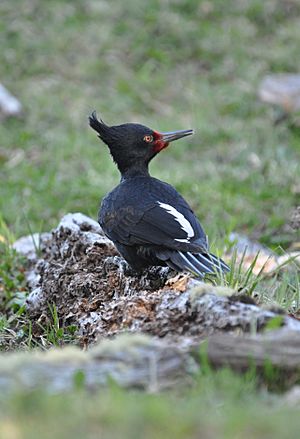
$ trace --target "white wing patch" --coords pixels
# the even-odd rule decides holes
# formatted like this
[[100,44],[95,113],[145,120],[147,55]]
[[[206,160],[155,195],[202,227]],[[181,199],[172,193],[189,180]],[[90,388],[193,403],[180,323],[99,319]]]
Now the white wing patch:
[[183,214],[182,214],[173,207],[171,205],[167,204],[157,201],[158,204],[170,214],[174,217],[175,221],[176,221],[180,224],[181,228],[181,229],[185,231],[188,237],[184,239],[174,238],[176,241],[189,243],[191,238],[194,236],[194,231],[189,221],[185,218]]

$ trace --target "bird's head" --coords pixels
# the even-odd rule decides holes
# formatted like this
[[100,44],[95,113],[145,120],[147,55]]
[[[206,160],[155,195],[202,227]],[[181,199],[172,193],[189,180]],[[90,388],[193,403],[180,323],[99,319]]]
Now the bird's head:
[[125,172],[132,167],[143,166],[147,166],[150,161],[155,155],[168,146],[170,142],[174,141],[193,134],[193,129],[161,133],[139,124],[129,123],[116,126],[108,126],[100,119],[99,121],[95,111],[89,118],[90,126],[97,132],[100,139],[109,147],[111,154],[121,173]]

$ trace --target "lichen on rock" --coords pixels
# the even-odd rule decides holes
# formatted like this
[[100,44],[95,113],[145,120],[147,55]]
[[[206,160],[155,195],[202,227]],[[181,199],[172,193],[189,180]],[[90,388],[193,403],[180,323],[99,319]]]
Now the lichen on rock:
[[[144,271],[142,275],[137,276],[119,255],[113,244],[103,233],[98,223],[84,215],[77,213],[64,216],[57,227],[51,232],[40,236],[38,253],[33,243],[31,249],[26,246],[26,254],[30,254],[29,263],[28,280],[31,291],[27,300],[27,309],[31,319],[42,324],[49,316],[49,305],[55,307],[61,327],[73,326],[77,328],[76,337],[80,344],[85,346],[99,339],[108,338],[124,332],[144,333],[174,341],[180,345],[195,344],[210,334],[217,332],[248,332],[254,329],[259,332],[276,313],[260,308],[253,303],[242,303],[232,290],[226,287],[217,287],[209,283],[200,282],[184,274],[178,274],[166,267],[154,267]],[[285,316],[283,324],[293,328],[299,323]],[[39,325],[33,325],[33,329],[38,336]]]

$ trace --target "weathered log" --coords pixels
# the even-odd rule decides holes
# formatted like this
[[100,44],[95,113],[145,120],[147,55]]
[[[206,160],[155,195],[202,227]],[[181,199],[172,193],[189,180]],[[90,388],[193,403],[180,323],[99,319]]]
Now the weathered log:
[[[281,329],[269,334],[253,336],[213,335],[208,341],[206,356],[199,355],[199,345],[184,347],[170,342],[167,338],[159,340],[153,337],[137,334],[122,334],[111,340],[103,340],[86,352],[82,351],[76,347],[55,348],[45,352],[35,352],[0,354],[0,392],[12,392],[27,389],[41,388],[51,393],[68,391],[78,385],[91,389],[108,386],[112,381],[125,388],[138,388],[148,391],[154,392],[180,385],[192,385],[195,374],[202,366],[204,361],[207,367],[207,359],[214,368],[230,367],[241,372],[253,367],[259,372],[267,366],[269,371],[271,366],[280,370],[286,385],[292,386],[299,378],[300,356],[300,346],[299,333]],[[261,374],[262,379],[266,378]]]
[[212,365],[218,367],[229,366],[234,369],[243,370],[252,365],[259,367],[263,367],[268,363],[275,367],[288,371],[293,370],[300,370],[300,341],[299,332],[281,329],[277,331],[271,331],[265,334],[252,336],[250,335],[236,336],[224,334],[220,334],[211,336],[208,341],[207,354],[208,358]]
[[151,392],[175,386],[181,383],[186,383],[191,380],[191,373],[197,370],[196,363],[190,355],[176,346],[169,345],[166,341],[161,341],[142,335],[123,335],[115,339],[103,341],[86,352],[82,351],[76,347],[66,347],[62,349],[55,348],[45,352],[8,353],[0,355],[0,392],[10,392],[28,389],[41,388],[52,393],[70,390],[79,383],[84,387],[92,389],[109,385],[112,381],[123,387],[140,388]]

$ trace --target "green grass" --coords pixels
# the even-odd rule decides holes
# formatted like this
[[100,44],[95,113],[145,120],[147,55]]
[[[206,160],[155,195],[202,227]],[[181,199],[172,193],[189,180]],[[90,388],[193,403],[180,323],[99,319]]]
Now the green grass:
[[[210,238],[213,248],[222,249],[230,231],[242,232],[274,248],[287,248],[300,237],[287,227],[293,207],[299,204],[300,171],[300,135],[286,122],[274,127],[274,110],[258,102],[257,87],[266,73],[300,71],[300,2],[273,0],[210,1],[180,0],[142,2],[135,0],[109,2],[93,0],[79,1],[2,0],[0,4],[1,24],[0,79],[20,99],[24,107],[23,118],[2,120],[0,126],[0,213],[9,230],[2,224],[0,234],[14,236],[49,230],[68,211],[80,211],[96,218],[100,199],[119,181],[118,173],[107,151],[88,126],[87,117],[95,108],[108,125],[136,121],[158,130],[196,128],[196,136],[177,142],[158,156],[151,166],[152,174],[176,186],[194,208]],[[132,392],[106,392],[92,396],[75,392],[68,396],[44,396],[40,393],[17,397],[5,405],[2,398],[0,437],[47,437],[48,432],[59,437],[99,437],[99,430],[106,437],[141,437],[140,430],[145,429],[144,437],[222,437],[226,438],[269,437],[298,437],[299,425],[297,412],[273,403],[237,377],[213,376],[202,380],[194,391],[188,391],[183,395],[144,395]],[[14,336],[17,345],[27,348],[35,346],[22,304],[26,293],[23,262],[5,244],[0,251],[1,302],[0,307],[0,337]],[[231,285],[258,292],[263,302],[279,304],[288,310],[299,307],[300,287],[299,275],[294,272],[258,280],[249,273],[239,273],[238,268],[229,280]],[[45,329],[44,346],[71,341],[73,336],[60,327],[53,307],[52,312],[53,324]]]
[[193,389],[182,389],[177,392],[169,392],[151,395],[136,391],[123,391],[114,386],[108,389],[91,393],[81,390],[75,390],[66,395],[47,395],[42,391],[17,394],[4,402],[0,395],[0,437],[11,438],[33,439],[41,437],[50,438],[95,438],[112,439],[121,437],[125,439],[152,438],[158,439],[163,438],[181,439],[206,438],[243,439],[252,438],[289,439],[298,437],[300,425],[298,407],[291,408],[282,402],[279,396],[271,395],[262,390],[257,392],[254,378],[250,376],[241,379],[226,370],[213,374],[202,374],[196,380]]
[[278,1],[206,2],[188,1],[110,2],[51,1],[46,4],[31,0],[4,1],[0,7],[5,20],[2,25],[3,49],[0,54],[0,73],[5,85],[19,97],[24,106],[24,117],[20,120],[8,120],[0,125],[0,154],[2,179],[0,207],[6,221],[17,235],[28,233],[27,219],[33,230],[49,230],[65,212],[79,210],[96,218],[99,199],[118,182],[118,175],[106,149],[88,127],[87,116],[95,108],[107,123],[140,122],[159,130],[194,127],[196,131],[194,138],[176,143],[154,160],[152,170],[154,175],[175,185],[192,204],[213,241],[218,241],[228,230],[241,230],[259,237],[270,244],[287,246],[292,239],[289,235],[282,243],[279,231],[288,220],[290,210],[298,201],[294,188],[299,184],[299,137],[285,125],[274,127],[272,111],[257,100],[257,87],[264,74],[271,72],[300,70],[298,52],[300,37],[298,22],[299,2],[294,0],[289,7]]

